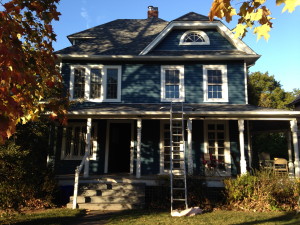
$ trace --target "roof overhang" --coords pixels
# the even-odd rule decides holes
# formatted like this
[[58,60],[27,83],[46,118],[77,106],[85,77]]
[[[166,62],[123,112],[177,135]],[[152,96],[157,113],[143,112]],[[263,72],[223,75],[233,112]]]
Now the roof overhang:
[[84,60],[82,61],[89,60],[87,61],[94,60],[100,60],[109,61],[113,60],[124,61],[129,61],[133,60],[138,61],[171,61],[169,60],[176,61],[208,61],[215,60],[219,61],[230,60],[232,61],[241,60],[245,61],[248,64],[252,64],[261,56],[259,55],[231,55],[233,54],[227,55],[190,55],[188,54],[180,56],[160,56],[140,55],[136,56],[130,55],[87,55],[67,54],[57,54],[58,57],[62,60]]

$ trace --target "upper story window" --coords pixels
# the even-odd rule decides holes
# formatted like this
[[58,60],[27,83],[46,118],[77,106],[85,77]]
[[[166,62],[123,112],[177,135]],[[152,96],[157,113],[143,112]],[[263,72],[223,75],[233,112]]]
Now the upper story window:
[[199,31],[188,31],[184,33],[181,37],[180,41],[180,45],[209,45],[210,43],[210,41],[206,33],[202,31],[198,30]]
[[182,66],[162,66],[161,69],[161,101],[184,101],[184,67]]
[[121,99],[121,66],[114,66],[92,65],[77,65],[71,66],[70,89],[70,96],[71,100],[79,99],[83,99],[91,101],[96,101],[103,102],[101,101],[114,102],[119,102]]
[[203,82],[204,98],[204,102],[228,102],[228,92],[227,71],[227,66],[225,65],[204,65],[203,68]]

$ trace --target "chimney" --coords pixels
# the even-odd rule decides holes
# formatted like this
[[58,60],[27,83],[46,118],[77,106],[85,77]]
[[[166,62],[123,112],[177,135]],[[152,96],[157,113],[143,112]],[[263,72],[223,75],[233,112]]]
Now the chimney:
[[148,19],[153,18],[158,18],[158,7],[148,6]]

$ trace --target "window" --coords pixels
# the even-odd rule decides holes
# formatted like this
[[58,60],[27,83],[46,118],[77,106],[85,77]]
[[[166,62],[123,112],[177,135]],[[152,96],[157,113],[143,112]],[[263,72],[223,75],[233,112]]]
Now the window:
[[228,102],[228,93],[227,72],[227,66],[225,65],[204,65],[203,68],[203,82],[204,98],[204,102]]
[[184,67],[182,66],[162,66],[161,69],[161,101],[184,101]]
[[120,81],[121,77],[121,67],[119,66],[88,65],[82,66],[71,66],[70,89],[70,96],[71,100],[78,99],[83,99],[91,101],[96,101],[100,102],[104,101],[111,102],[120,101],[121,99],[120,92],[121,94],[121,85]]
[[181,37],[179,45],[209,45],[210,43],[210,41],[206,33],[202,31],[198,30],[199,31],[188,31],[184,33]]
[[[84,123],[70,123],[68,127],[64,128],[62,144],[62,148],[61,159],[64,160],[81,160],[85,154],[86,138],[86,124]],[[94,125],[92,126],[91,135],[91,145],[89,154],[91,159],[95,160],[96,158],[97,144],[97,133],[96,126]]]
[[204,125],[205,127],[205,144],[204,153],[208,153],[214,159],[218,160],[219,164],[225,166],[223,173],[224,171],[228,176],[230,173],[230,167],[231,162],[230,158],[231,158],[230,152],[228,132],[228,122],[226,121],[205,121]]

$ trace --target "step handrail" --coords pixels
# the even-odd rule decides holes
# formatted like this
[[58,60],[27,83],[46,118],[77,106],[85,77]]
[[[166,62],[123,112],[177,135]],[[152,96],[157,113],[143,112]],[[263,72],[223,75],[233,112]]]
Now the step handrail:
[[84,165],[89,154],[89,152],[86,152],[79,166],[76,167],[75,172],[74,187],[73,200],[73,204],[72,209],[76,209],[77,207],[77,199],[78,193],[79,177],[80,173]]
[[78,188],[79,182],[79,176],[82,169],[88,159],[88,158],[90,151],[91,132],[91,125],[92,121],[91,118],[88,118],[87,121],[87,127],[86,140],[85,153],[81,162],[79,166],[76,167],[75,172],[74,187],[73,200],[72,209],[76,209],[77,207]]

